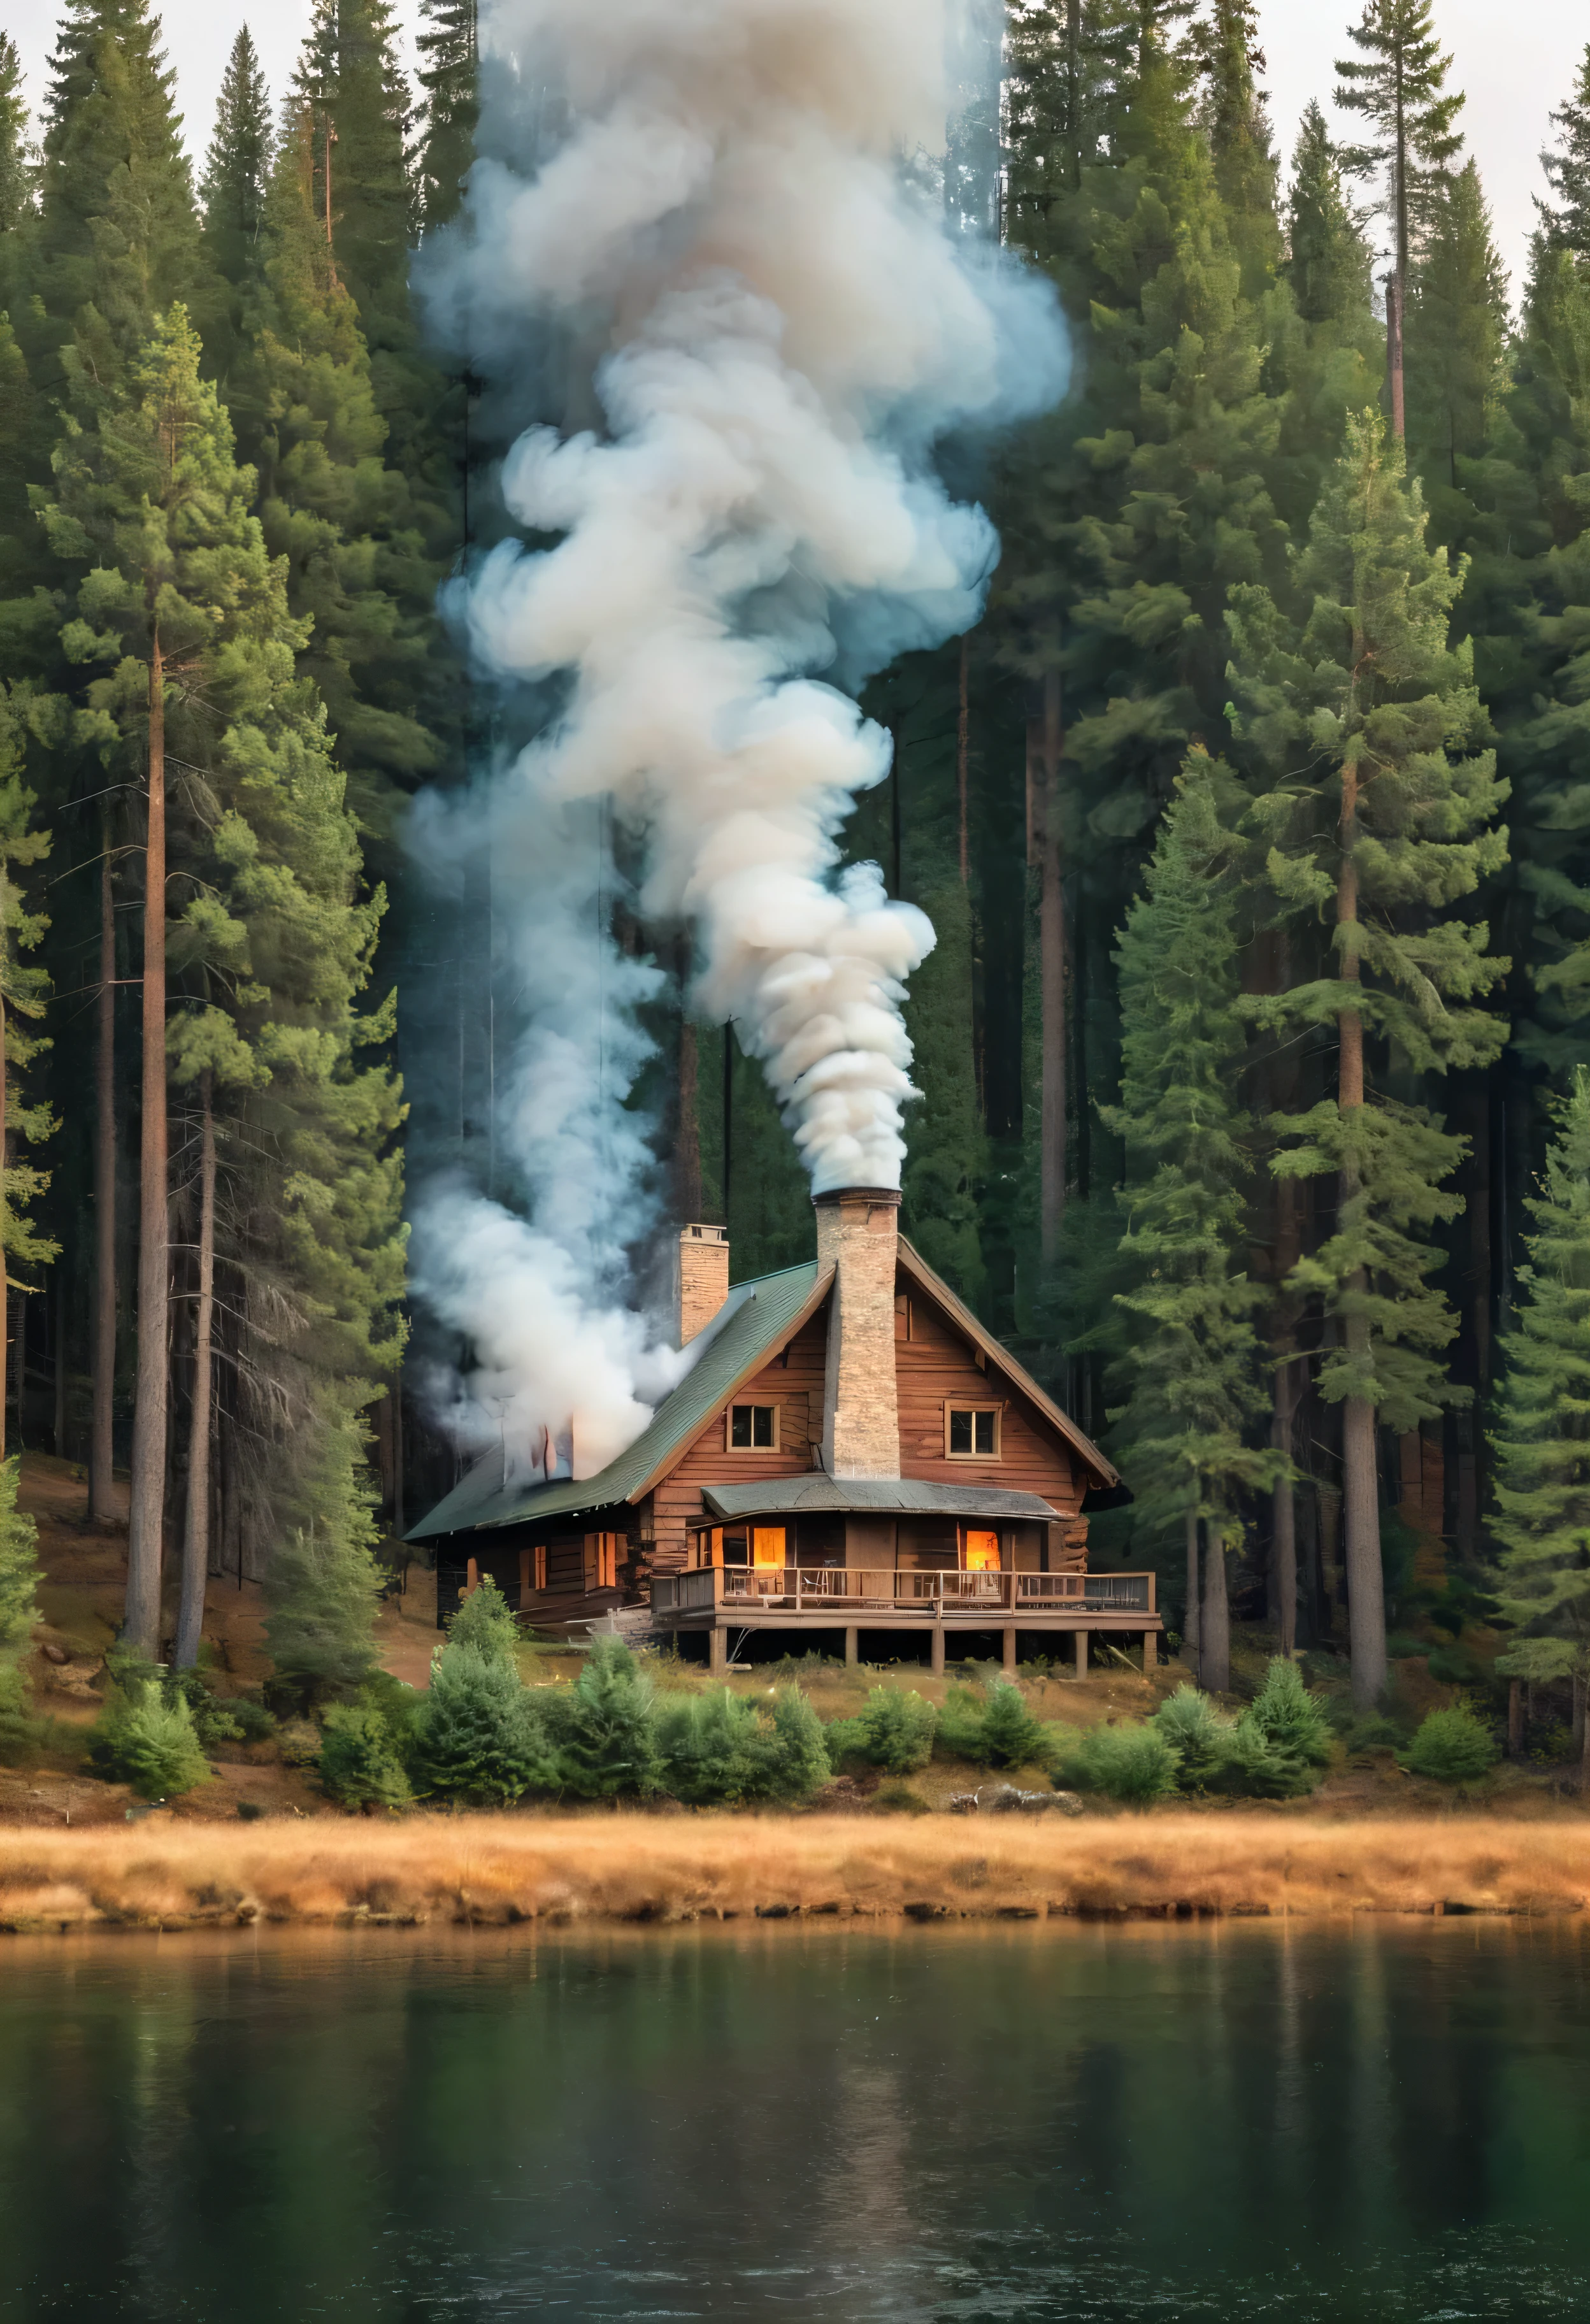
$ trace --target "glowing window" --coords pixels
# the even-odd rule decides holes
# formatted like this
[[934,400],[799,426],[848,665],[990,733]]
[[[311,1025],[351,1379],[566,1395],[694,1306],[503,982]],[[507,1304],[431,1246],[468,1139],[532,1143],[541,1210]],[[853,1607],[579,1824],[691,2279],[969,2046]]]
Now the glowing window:
[[782,1568],[785,1562],[786,1534],[784,1527],[754,1527],[752,1531],[752,1557],[755,1569],[765,1571]]
[[965,1538],[965,1570],[969,1572],[996,1572],[1001,1571],[998,1536],[996,1531],[975,1530],[968,1528]]

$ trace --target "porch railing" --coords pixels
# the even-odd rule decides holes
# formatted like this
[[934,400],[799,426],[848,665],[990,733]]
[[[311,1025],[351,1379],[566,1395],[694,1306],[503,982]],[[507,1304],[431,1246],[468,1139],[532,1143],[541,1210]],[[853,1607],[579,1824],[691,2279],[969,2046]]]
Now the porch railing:
[[720,1567],[653,1577],[653,1614],[666,1618],[709,1612],[719,1607],[758,1612],[848,1618],[898,1612],[929,1616],[1109,1612],[1155,1612],[1153,1572],[1115,1573],[997,1572],[784,1566],[768,1568]]

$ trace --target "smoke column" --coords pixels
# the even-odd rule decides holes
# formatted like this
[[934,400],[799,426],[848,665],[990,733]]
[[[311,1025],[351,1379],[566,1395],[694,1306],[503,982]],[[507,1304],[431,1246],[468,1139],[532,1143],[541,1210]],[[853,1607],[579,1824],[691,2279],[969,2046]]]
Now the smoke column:
[[[1047,297],[988,248],[951,233],[926,157],[944,150],[949,23],[938,0],[497,0],[481,23],[484,155],[473,169],[464,231],[431,267],[432,314],[485,379],[508,382],[556,346],[585,354],[589,426],[526,428],[502,464],[502,502],[537,546],[501,541],[469,576],[463,610],[476,665],[506,689],[556,684],[558,712],[464,815],[488,820],[498,899],[513,921],[526,1021],[500,1138],[516,1159],[531,1224],[455,1186],[432,1190],[417,1216],[417,1287],[482,1353],[457,1418],[483,1442],[501,1432],[533,1469],[572,1433],[573,1472],[587,1475],[632,1438],[680,1362],[623,1303],[623,1250],[645,1226],[646,1159],[621,1102],[647,1051],[630,1014],[648,973],[620,959],[589,898],[605,814],[644,838],[640,914],[690,922],[701,966],[692,1004],[759,1058],[818,1192],[847,1184],[898,1185],[911,1052],[901,1013],[906,979],[933,942],[923,914],[887,897],[876,866],[837,871],[836,835],[857,795],[887,774],[890,744],[846,692],[905,650],[933,646],[975,621],[997,547],[985,514],[948,498],[932,466],[936,440],[1052,403],[1064,383],[1064,339]],[[542,125],[532,166],[516,161],[511,124],[535,110]],[[448,816],[422,817],[421,847],[446,850]]]

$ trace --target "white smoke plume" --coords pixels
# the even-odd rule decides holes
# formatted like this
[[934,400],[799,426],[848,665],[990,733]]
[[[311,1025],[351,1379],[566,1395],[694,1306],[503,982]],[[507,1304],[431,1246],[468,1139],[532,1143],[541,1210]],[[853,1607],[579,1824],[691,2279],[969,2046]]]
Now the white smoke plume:
[[[647,841],[640,911],[690,922],[701,966],[693,1005],[760,1058],[818,1192],[844,1185],[898,1185],[911,1055],[900,1003],[933,932],[915,908],[888,899],[874,866],[836,873],[838,832],[857,795],[887,773],[889,741],[823,672],[856,678],[975,621],[996,546],[983,512],[951,502],[931,465],[937,438],[1050,403],[1064,383],[1064,345],[1050,304],[994,254],[956,237],[914,163],[944,145],[947,24],[940,0],[494,0],[481,22],[483,89],[553,91],[562,135],[531,167],[484,157],[471,174],[467,234],[432,283],[433,305],[483,374],[502,378],[550,327],[595,354],[600,427],[570,435],[535,426],[512,447],[501,479],[507,510],[550,548],[500,544],[469,582],[466,619],[478,666],[508,684],[562,678],[563,711],[495,787],[492,825],[517,834],[524,953],[556,945],[556,963],[530,983],[514,1102],[504,1126],[531,1197],[531,1228],[445,1192],[420,1214],[420,1288],[473,1339],[517,1434],[558,1435],[569,1399],[549,1322],[560,1300],[581,1309],[611,1382],[574,1433],[574,1473],[639,1424],[662,1360],[613,1300],[618,1278],[584,1206],[636,1231],[640,1167],[574,1095],[595,1050],[591,969],[612,950],[589,911],[558,908],[561,837],[604,801]],[[522,1290],[504,1296],[512,1246]]]

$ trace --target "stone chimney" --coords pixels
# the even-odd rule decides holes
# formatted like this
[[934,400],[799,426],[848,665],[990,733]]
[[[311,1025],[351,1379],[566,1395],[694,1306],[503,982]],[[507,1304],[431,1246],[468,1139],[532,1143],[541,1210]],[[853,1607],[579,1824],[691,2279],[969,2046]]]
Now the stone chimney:
[[849,1187],[815,1196],[818,1264],[836,1268],[827,1344],[823,1450],[823,1467],[835,1478],[896,1479],[900,1473],[895,1333],[895,1298],[898,1191]]
[[680,1347],[686,1345],[712,1320],[723,1305],[728,1295],[730,1257],[727,1228],[712,1224],[694,1223],[685,1225],[679,1233],[676,1272],[677,1333]]

